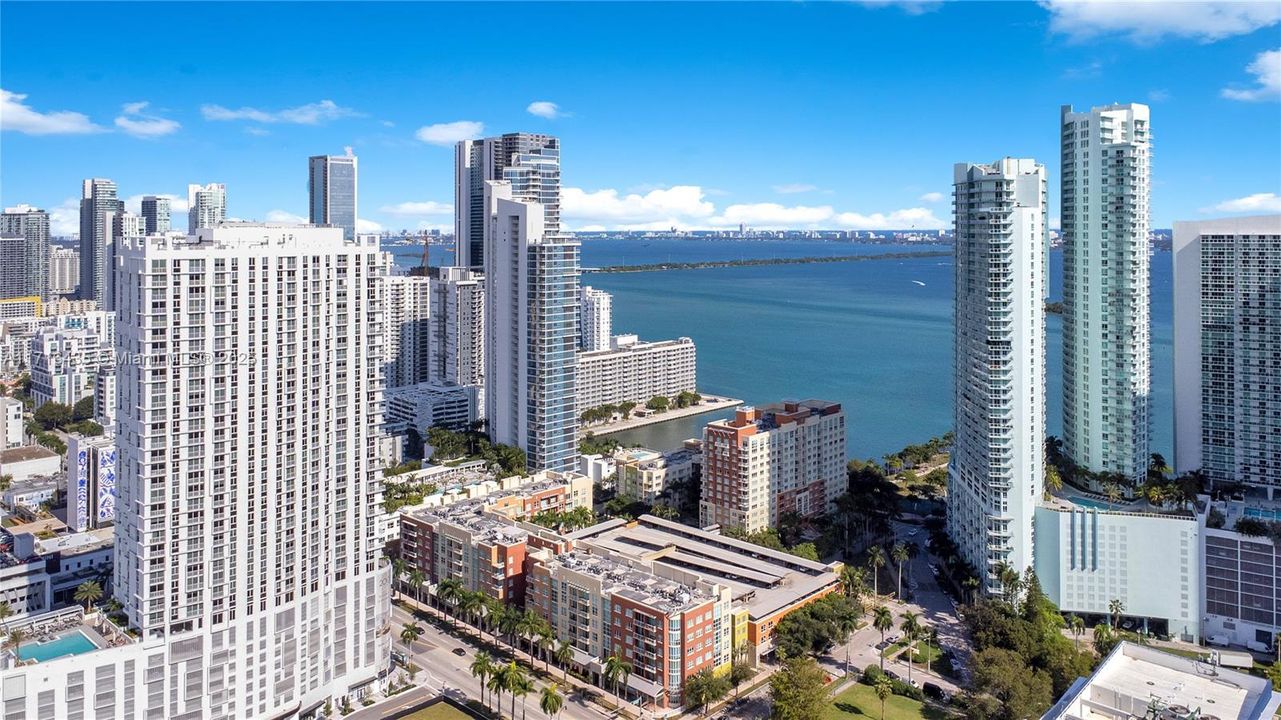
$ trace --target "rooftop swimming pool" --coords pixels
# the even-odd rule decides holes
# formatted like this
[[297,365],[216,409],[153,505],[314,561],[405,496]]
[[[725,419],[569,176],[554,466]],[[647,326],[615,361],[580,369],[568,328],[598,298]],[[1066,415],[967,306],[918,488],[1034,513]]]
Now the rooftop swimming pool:
[[96,650],[98,646],[82,632],[77,630],[45,642],[31,642],[21,645],[18,649],[17,653],[19,660],[34,660],[38,662],[44,662],[61,657],[81,654]]
[[1244,512],[1245,516],[1256,519],[1272,521],[1281,521],[1281,509],[1252,507],[1245,507]]

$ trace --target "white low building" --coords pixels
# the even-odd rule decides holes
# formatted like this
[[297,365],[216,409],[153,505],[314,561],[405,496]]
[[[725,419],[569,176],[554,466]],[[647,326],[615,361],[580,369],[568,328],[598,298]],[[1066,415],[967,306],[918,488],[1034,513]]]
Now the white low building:
[[1035,571],[1045,593],[1061,610],[1099,620],[1109,615],[1113,599],[1123,604],[1122,616],[1138,630],[1165,634],[1194,643],[1200,636],[1201,600],[1201,536],[1203,519],[1191,514],[1110,511],[1058,501],[1052,504],[1042,503],[1034,510]]
[[59,456],[51,450],[38,445],[31,445],[0,451],[0,467],[5,475],[11,476],[11,480],[16,483],[37,476],[49,476],[58,473],[61,468],[61,462]]
[[576,411],[580,414],[587,409],[629,401],[643,406],[649,399],[658,396],[673,397],[684,391],[696,392],[696,348],[693,340],[687,337],[657,342],[642,342],[634,335],[614,336],[609,349],[578,353]]
[[1088,678],[1079,678],[1049,711],[1042,716],[1042,720],[1131,720],[1135,718],[1200,718],[1204,720],[1267,720],[1273,717],[1281,700],[1267,679],[1209,664],[1198,660],[1123,641],[1117,645]]

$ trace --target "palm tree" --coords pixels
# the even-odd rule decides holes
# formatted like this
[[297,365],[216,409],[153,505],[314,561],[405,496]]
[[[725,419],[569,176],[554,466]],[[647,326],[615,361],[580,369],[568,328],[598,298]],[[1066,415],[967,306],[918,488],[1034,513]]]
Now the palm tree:
[[423,586],[426,582],[427,578],[426,574],[421,569],[415,568],[408,573],[408,583],[414,590],[416,603],[421,605],[421,593]]
[[409,649],[412,654],[413,644],[424,633],[424,629],[416,623],[405,623],[401,632],[400,639]]
[[551,650],[556,646],[555,638],[550,627],[546,627],[544,622],[544,627],[540,627],[538,634],[537,646],[543,656],[545,664],[545,671],[550,672],[550,658]]
[[1020,577],[1018,572],[1011,566],[1003,562],[997,564],[994,569],[998,580],[1002,587],[1003,593],[1003,599],[1012,606],[1018,593],[1020,584]]
[[1108,499],[1109,505],[1109,510],[1112,510],[1113,506],[1121,499],[1121,487],[1118,483],[1109,481],[1103,485],[1104,492]]
[[625,674],[630,674],[631,670],[631,665],[623,660],[616,654],[611,654],[606,660],[603,670],[604,679],[613,689],[613,693],[617,700],[618,705],[621,706],[622,701],[617,691],[619,677]]
[[865,591],[865,571],[863,568],[850,566],[843,566],[840,578],[846,596],[857,600]]
[[403,582],[405,573],[408,566],[407,562],[401,558],[397,557],[392,560],[393,576],[393,590],[398,593],[402,587],[401,584]]
[[567,670],[574,657],[573,646],[568,642],[562,641],[554,651],[554,657],[563,670],[563,679],[567,684]]
[[101,586],[95,581],[89,580],[80,584],[77,588],[74,594],[74,600],[84,604],[86,614],[90,611],[90,605],[103,597],[103,591]]
[[516,649],[516,637],[522,616],[523,615],[513,608],[507,608],[502,611],[497,622],[497,626],[502,634],[508,638],[508,644],[514,649]]
[[891,559],[897,564],[897,597],[902,598],[902,573],[903,563],[909,559],[908,552],[904,544],[900,542],[895,544],[891,550],[890,555]]
[[[462,583],[458,579],[450,578],[439,583],[436,592],[437,599],[447,606],[451,606],[455,604],[459,601],[464,590]],[[456,617],[451,622],[456,628]]]
[[8,601],[0,601],[0,632],[4,630],[5,623],[9,617],[11,617],[14,613],[13,609]]
[[1045,494],[1056,493],[1062,490],[1063,484],[1063,480],[1056,466],[1047,462],[1045,465]]
[[525,718],[525,703],[526,697],[534,688],[534,684],[521,668],[520,672],[509,691],[512,696],[512,718],[515,719],[515,699],[520,696],[522,707],[522,718]]
[[979,578],[973,575],[969,575],[961,582],[962,588],[967,591],[971,604],[974,600],[975,595],[980,585]]
[[875,545],[868,549],[868,565],[873,576],[874,582],[874,595],[879,595],[878,570],[886,564],[886,558],[884,550],[879,545]]
[[8,644],[15,649],[27,638],[27,631],[22,628],[16,628],[8,632]]
[[[876,608],[874,612],[873,627],[880,631],[882,643],[884,642],[886,630],[887,631],[893,628],[893,617],[891,612],[886,606],[882,605]],[[880,658],[880,665],[882,672],[884,669],[884,652],[882,652]]]
[[517,630],[520,637],[527,638],[530,642],[529,656],[533,659],[533,636],[537,633],[542,620],[533,610],[526,610],[519,618],[517,622]]
[[1070,614],[1068,621],[1068,625],[1074,637],[1074,643],[1079,651],[1079,637],[1083,634],[1085,626],[1083,619],[1075,614]]
[[875,682],[874,688],[876,695],[880,702],[881,708],[881,720],[885,719],[885,703],[892,693],[892,688],[888,678],[882,677]]
[[483,704],[486,698],[485,694],[487,678],[493,673],[495,669],[490,656],[487,652],[481,650],[476,653],[470,666],[470,671],[473,676],[479,678],[481,689],[481,700]]
[[922,628],[920,624],[918,615],[910,611],[904,611],[900,616],[902,620],[900,627],[907,642],[906,653],[908,657],[909,671],[908,675],[909,681],[909,685],[911,683],[913,662],[912,655],[914,648],[914,641],[917,639]]
[[484,594],[479,591],[474,592],[464,591],[459,598],[458,607],[465,620],[478,626],[479,624],[479,616],[484,606]]
[[487,686],[491,694],[495,699],[495,710],[497,715],[501,720],[502,714],[501,696],[506,687],[507,665],[499,665],[493,669],[490,677]]
[[539,705],[541,710],[550,718],[556,718],[562,710],[564,703],[564,697],[559,693],[557,684],[553,682],[542,689]]
[[1158,453],[1151,453],[1147,474],[1148,481],[1159,482],[1163,482],[1173,471],[1169,466],[1162,454]]
[[1119,598],[1114,598],[1109,601],[1108,607],[1113,627],[1119,627],[1121,616],[1125,609],[1124,603]]

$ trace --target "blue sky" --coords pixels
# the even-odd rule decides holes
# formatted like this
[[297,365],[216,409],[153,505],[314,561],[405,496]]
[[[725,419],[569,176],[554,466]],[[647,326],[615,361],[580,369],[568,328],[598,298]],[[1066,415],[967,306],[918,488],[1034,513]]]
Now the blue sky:
[[55,211],[55,231],[73,229],[81,178],[116,179],[123,197],[184,193],[187,182],[226,182],[230,216],[282,220],[306,212],[306,156],[353,147],[360,158],[360,214],[368,229],[451,227],[453,139],[518,130],[555,133],[563,139],[564,217],[569,228],[762,227],[831,228],[939,227],[948,223],[952,163],[987,162],[1005,155],[1034,156],[1051,171],[1051,216],[1057,216],[1058,108],[1135,101],[1151,104],[1154,141],[1153,226],[1166,227],[1174,220],[1281,209],[1281,3],[1050,2],[991,2],[431,4],[260,3],[0,4],[0,203],[31,203]]

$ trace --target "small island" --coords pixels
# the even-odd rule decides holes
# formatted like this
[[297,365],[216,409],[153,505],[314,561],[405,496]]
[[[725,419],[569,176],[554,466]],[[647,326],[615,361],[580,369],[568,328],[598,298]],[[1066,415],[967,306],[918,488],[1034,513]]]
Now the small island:
[[846,262],[873,260],[911,259],[937,257],[952,257],[952,250],[942,251],[935,250],[874,254],[870,255],[826,256],[791,258],[767,258],[690,262],[677,262],[631,265],[619,265],[596,268],[581,268],[582,273],[616,273],[649,272],[673,270],[689,270],[719,268]]

